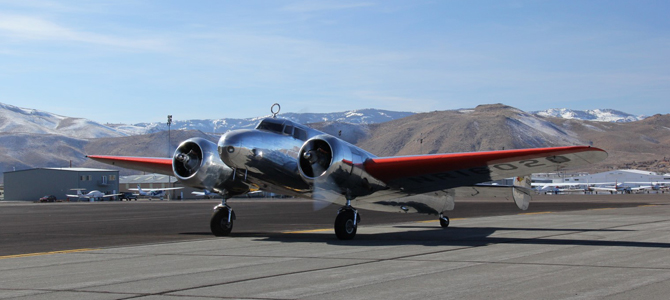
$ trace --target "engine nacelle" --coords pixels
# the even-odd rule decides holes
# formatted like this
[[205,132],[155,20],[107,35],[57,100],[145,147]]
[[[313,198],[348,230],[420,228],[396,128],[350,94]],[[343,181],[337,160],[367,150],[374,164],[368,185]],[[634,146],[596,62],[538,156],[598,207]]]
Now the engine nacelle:
[[220,192],[225,190],[227,192],[234,195],[248,192],[248,186],[238,181],[235,181],[233,169],[228,166],[219,158],[217,144],[202,138],[191,138],[181,143],[177,148],[173,157],[173,171],[176,177],[186,185],[192,187]]
[[298,163],[300,174],[304,180],[314,187],[317,187],[335,192],[341,195],[348,195],[352,197],[367,195],[373,192],[377,189],[377,184],[376,180],[371,181],[369,176],[361,169],[355,166],[360,165],[370,156],[354,146],[332,136],[328,135],[319,135],[308,140],[304,143],[299,152]]

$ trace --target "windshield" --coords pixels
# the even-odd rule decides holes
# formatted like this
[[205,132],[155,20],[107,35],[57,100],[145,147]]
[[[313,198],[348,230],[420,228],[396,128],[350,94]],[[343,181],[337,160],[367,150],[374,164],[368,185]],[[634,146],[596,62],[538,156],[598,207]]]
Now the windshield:
[[261,121],[257,127],[256,128],[256,129],[261,130],[265,130],[278,133],[282,133],[283,129],[283,121],[268,119],[264,119],[266,120]]

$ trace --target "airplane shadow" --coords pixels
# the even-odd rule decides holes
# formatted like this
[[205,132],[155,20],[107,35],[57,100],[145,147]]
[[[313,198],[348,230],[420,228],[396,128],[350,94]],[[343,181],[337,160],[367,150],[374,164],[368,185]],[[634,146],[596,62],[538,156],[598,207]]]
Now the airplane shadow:
[[[618,247],[666,248],[670,248],[670,243],[652,242],[618,241],[607,240],[560,238],[560,233],[572,233],[577,232],[590,233],[623,232],[631,230],[597,229],[565,229],[474,227],[463,228],[455,227],[444,229],[432,227],[433,229],[415,231],[368,234],[359,232],[354,239],[346,241],[338,240],[333,233],[329,234],[319,233],[294,233],[290,234],[278,233],[246,232],[232,233],[230,237],[249,237],[256,238],[260,241],[268,241],[286,243],[324,243],[337,246],[398,246],[409,245],[432,246],[467,246],[472,247],[496,244],[560,245]],[[491,237],[492,234],[499,231],[537,231],[552,232],[547,235],[536,237]]]

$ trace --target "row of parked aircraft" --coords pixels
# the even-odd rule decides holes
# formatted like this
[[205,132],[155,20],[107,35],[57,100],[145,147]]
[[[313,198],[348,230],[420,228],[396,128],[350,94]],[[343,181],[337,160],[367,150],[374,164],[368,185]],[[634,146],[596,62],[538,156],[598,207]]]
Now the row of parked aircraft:
[[[149,197],[149,201],[154,198],[158,198],[162,200],[166,195],[168,191],[173,190],[183,189],[183,187],[166,188],[152,189],[142,189],[139,184],[136,189],[131,187],[129,190],[139,192],[134,196],[142,196]],[[67,194],[66,196],[70,198],[87,199],[92,199],[97,200],[114,197],[122,195],[121,193],[111,194],[106,194],[102,192],[97,190],[93,190],[85,194],[81,193],[83,189],[71,189],[77,191],[77,194]]]
[[539,192],[552,193],[556,194],[561,193],[572,193],[581,192],[585,193],[604,192],[609,192],[613,194],[620,193],[635,193],[647,191],[668,191],[670,188],[670,182],[603,182],[601,183],[532,183],[532,186]]
[[[247,194],[258,188],[267,192],[341,204],[334,222],[335,235],[340,239],[353,239],[362,218],[358,208],[409,213],[424,213],[437,215],[442,228],[450,224],[446,213],[455,207],[454,199],[459,196],[498,195],[513,200],[520,209],[527,210],[532,192],[529,174],[553,171],[562,168],[580,166],[601,161],[608,156],[604,150],[588,146],[578,146],[390,157],[378,157],[339,138],[285,119],[277,118],[280,106],[276,104],[270,109],[274,116],[262,119],[255,129],[234,130],[223,134],[217,144],[201,138],[191,138],[181,143],[171,158],[132,157],[122,156],[88,155],[90,159],[121,167],[174,176],[185,186],[216,192],[223,197],[221,204],[217,205],[210,220],[211,232],[217,236],[230,235],[236,215],[226,201],[233,196]],[[481,183],[511,177],[516,177],[512,186],[480,186]]]

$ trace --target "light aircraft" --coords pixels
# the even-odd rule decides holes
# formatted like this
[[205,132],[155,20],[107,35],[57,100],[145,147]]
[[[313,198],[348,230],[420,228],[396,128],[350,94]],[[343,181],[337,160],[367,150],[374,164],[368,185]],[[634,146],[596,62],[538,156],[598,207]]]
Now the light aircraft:
[[104,194],[104,193],[97,190],[93,190],[85,194],[84,195],[81,191],[86,189],[71,189],[77,191],[77,194],[75,195],[70,194],[66,194],[67,197],[75,198],[79,198],[79,199],[83,198],[88,199],[97,199],[108,198],[117,196],[122,194]]
[[148,196],[150,201],[153,197],[158,198],[162,201],[163,199],[166,194],[166,191],[173,190],[183,189],[183,187],[164,188],[158,189],[149,189],[143,190],[138,184],[137,189],[131,188],[128,190],[137,191],[138,191],[138,195],[141,196]]
[[[211,232],[217,236],[230,235],[236,215],[226,201],[233,196],[245,194],[255,187],[268,192],[324,201],[341,205],[334,223],[335,234],[340,239],[354,239],[361,218],[357,208],[386,211],[425,213],[439,215],[440,225],[447,228],[450,219],[444,214],[454,208],[454,198],[458,196],[487,195],[501,195],[514,201],[520,209],[527,209],[530,199],[530,179],[527,175],[536,172],[547,172],[566,167],[580,166],[601,161],[608,156],[604,150],[588,146],[577,146],[391,157],[378,157],[338,138],[285,119],[277,118],[280,106],[276,104],[271,107],[272,116],[262,119],[255,129],[234,130],[223,134],[217,144],[201,138],[190,138],[178,146],[172,158],[158,158],[88,155],[91,159],[121,167],[175,176],[186,186],[214,191],[223,196],[222,203],[215,207],[210,223]],[[480,186],[476,184],[515,176],[514,186]]]
[[212,192],[209,190],[206,189],[202,191],[204,192],[193,191],[192,194],[197,196],[201,196],[205,198],[210,199],[217,195],[217,193],[213,192]]
[[660,181],[656,182],[627,182],[627,183],[640,185],[639,188],[643,190],[663,191],[668,189],[668,184],[670,184],[670,182],[665,182]]

